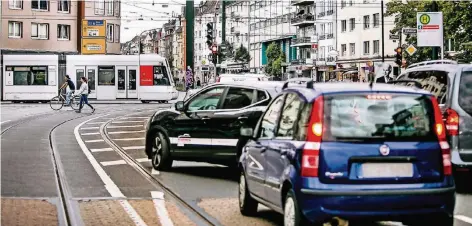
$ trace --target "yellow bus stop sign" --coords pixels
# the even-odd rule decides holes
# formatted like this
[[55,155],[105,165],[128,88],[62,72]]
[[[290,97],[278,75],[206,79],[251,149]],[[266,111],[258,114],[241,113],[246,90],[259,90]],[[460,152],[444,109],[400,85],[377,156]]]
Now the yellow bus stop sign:
[[420,22],[424,25],[429,24],[430,20],[430,16],[427,14],[423,14],[422,16],[421,14],[419,21],[420,19]]

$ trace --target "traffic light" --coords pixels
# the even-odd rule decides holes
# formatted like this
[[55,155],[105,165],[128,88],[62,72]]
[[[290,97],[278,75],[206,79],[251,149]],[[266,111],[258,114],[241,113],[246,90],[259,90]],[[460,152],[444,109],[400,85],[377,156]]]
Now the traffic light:
[[218,59],[217,53],[212,53],[212,62],[216,67],[217,61],[217,57]]
[[400,66],[402,65],[402,47],[397,47],[395,50],[396,54],[395,61],[396,64]]
[[213,23],[209,22],[211,23],[207,23],[207,37],[206,35],[207,41],[206,41],[208,48],[212,48],[210,47],[212,46],[214,37],[213,36]]

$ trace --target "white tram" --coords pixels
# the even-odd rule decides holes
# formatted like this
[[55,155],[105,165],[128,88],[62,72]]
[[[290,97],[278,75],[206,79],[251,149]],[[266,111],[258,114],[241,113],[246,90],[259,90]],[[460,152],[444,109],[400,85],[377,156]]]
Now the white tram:
[[[4,85],[3,94],[4,100],[18,101],[23,100],[33,100],[46,101],[57,95],[57,91],[63,80],[64,75],[69,75],[76,85],[76,89],[80,88],[80,79],[83,75],[88,79],[91,92],[89,98],[100,100],[136,99],[146,102],[155,101],[164,102],[177,99],[178,95],[168,63],[166,59],[156,54],[145,54],[143,55],[68,55],[65,59],[65,65],[59,64],[58,55],[4,55]],[[61,73],[57,73],[57,68],[64,68]]]

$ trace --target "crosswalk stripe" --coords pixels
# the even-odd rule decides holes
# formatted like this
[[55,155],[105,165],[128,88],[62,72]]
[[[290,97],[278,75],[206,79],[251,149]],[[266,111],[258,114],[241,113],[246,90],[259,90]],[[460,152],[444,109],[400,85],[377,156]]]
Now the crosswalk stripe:
[[140,163],[152,161],[150,159],[146,158],[139,158],[135,160],[139,162],[140,162]]
[[121,147],[125,150],[138,150],[146,148],[143,146],[129,146],[127,147]]
[[119,141],[130,141],[139,140],[143,140],[146,138],[117,138],[112,140]]
[[126,161],[122,160],[118,160],[114,161],[105,161],[100,163],[104,166],[119,165],[127,164]]
[[132,125],[128,126],[110,126],[106,127],[109,129],[114,128],[132,128],[143,127],[143,125]]
[[108,132],[108,134],[129,134],[138,133],[142,133],[146,131],[144,130],[138,130],[136,131],[118,131]]
[[90,149],[91,152],[100,152],[113,151],[113,149],[111,148],[102,148],[100,149]]
[[89,140],[83,141],[86,143],[93,143],[104,142],[104,140],[102,139],[99,139],[95,140]]

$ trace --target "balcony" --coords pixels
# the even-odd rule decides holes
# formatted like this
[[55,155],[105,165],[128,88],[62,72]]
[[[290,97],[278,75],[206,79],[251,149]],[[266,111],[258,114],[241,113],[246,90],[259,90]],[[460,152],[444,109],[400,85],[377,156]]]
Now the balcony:
[[301,65],[299,66],[303,65],[312,66],[313,64],[313,59],[309,58],[302,58],[300,59],[294,59],[290,61],[290,65],[294,66],[297,65]]
[[318,14],[318,18],[323,17],[327,14],[324,12],[322,12]]
[[332,33],[327,35],[327,39],[333,39],[334,38],[334,34]]
[[328,10],[327,12],[327,16],[332,15],[334,14],[334,10]]
[[307,26],[314,25],[315,23],[315,19],[314,15],[308,14],[304,14],[300,15],[295,15],[297,16],[291,19],[291,24],[294,26]]
[[239,35],[240,33],[239,29],[235,27],[232,27],[230,30],[231,34],[234,34]]
[[294,6],[299,6],[310,5],[315,4],[315,1],[313,0],[292,0],[291,3]]
[[291,47],[303,47],[308,48],[312,46],[312,44],[317,43],[316,35],[312,37],[301,37],[292,39],[292,42]]
[[319,37],[319,40],[325,40],[326,39],[326,35],[322,34],[324,35],[320,35]]
[[240,19],[240,16],[238,12],[233,12],[235,11],[231,12],[231,15],[230,13],[231,18],[235,19],[236,21]]

